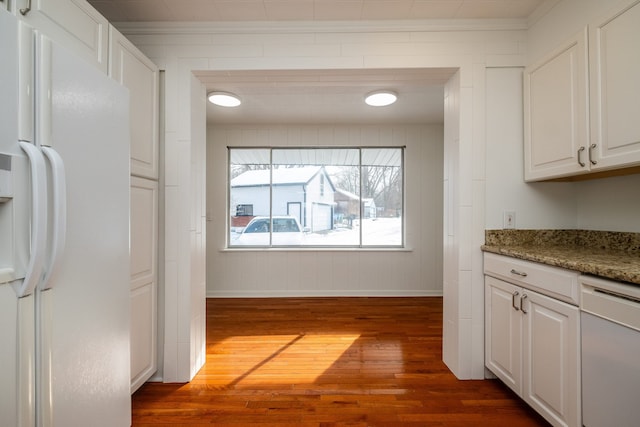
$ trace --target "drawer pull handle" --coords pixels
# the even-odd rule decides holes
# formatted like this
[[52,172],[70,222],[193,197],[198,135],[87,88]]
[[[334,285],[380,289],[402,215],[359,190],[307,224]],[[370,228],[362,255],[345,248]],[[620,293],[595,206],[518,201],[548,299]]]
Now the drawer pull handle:
[[581,153],[586,150],[584,146],[582,146],[578,149],[577,154],[577,159],[578,163],[581,167],[585,167],[586,165],[586,163],[581,160]]
[[597,145],[595,143],[590,145],[588,154],[589,160],[592,165],[596,165],[597,163],[597,161],[593,159],[592,151],[596,148]]
[[520,302],[520,310],[525,314],[529,313],[525,310],[525,309],[523,305],[526,298],[527,300],[528,296],[525,294],[521,297]]
[[518,275],[522,277],[526,277],[527,275],[527,273],[525,272],[523,272],[513,269],[512,268],[510,272],[513,274]]
[[519,293],[518,291],[514,291],[512,295],[512,307],[517,311],[521,310],[520,309],[516,304],[515,299],[518,297]]
[[32,7],[31,2],[31,0],[28,0],[26,8],[23,8],[19,9],[20,14],[24,16],[25,16],[30,12]]

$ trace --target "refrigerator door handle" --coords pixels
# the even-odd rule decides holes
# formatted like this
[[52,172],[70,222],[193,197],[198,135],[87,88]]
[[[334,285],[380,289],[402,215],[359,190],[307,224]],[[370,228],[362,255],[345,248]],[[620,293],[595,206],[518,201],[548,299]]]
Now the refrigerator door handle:
[[42,281],[41,290],[45,290],[50,289],[53,285],[52,279],[64,252],[66,237],[66,183],[64,162],[59,154],[52,147],[42,146],[41,148],[51,166],[52,176],[51,182],[52,186],[52,197],[53,211],[52,216],[53,228],[51,231],[52,239],[51,256]]
[[44,157],[39,149],[31,143],[19,141],[22,150],[26,153],[30,163],[31,182],[32,186],[31,190],[32,194],[31,211],[32,218],[31,223],[31,256],[26,271],[24,280],[21,282],[14,282],[13,287],[18,297],[23,297],[31,294],[39,282],[42,276],[46,246],[47,200],[46,167]]

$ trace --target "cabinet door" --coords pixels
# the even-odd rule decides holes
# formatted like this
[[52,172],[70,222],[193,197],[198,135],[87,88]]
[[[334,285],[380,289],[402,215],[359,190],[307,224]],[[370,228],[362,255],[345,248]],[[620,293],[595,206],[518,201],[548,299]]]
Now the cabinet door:
[[521,314],[514,306],[518,307],[519,299],[522,289],[493,277],[485,276],[485,363],[487,367],[491,371],[517,393],[521,394]]
[[20,16],[34,28],[96,66],[107,74],[108,21],[85,0],[31,0],[29,9],[27,1],[22,7],[18,7],[18,16]]
[[552,424],[558,426],[581,426],[580,388],[579,319],[579,311],[576,307],[525,289],[523,293],[523,390],[522,397]]
[[530,181],[540,180],[584,173],[589,171],[588,150],[588,80],[587,57],[587,34],[585,29],[544,59],[525,69],[524,74],[524,140],[525,180]]
[[158,100],[159,83],[158,68],[128,40],[114,28],[110,27],[110,56],[109,75],[114,79],[130,90],[131,161],[131,174],[137,176],[153,179],[158,179],[158,113],[159,109]]
[[158,224],[158,182],[149,180],[131,177],[131,216],[130,220],[131,270],[131,331],[130,335],[131,347],[131,392],[135,391],[157,370],[156,347],[157,317],[157,246]]
[[639,100],[640,92],[640,2],[636,0],[625,9],[610,14],[604,18],[597,21],[590,26],[591,104],[591,135],[592,151],[593,169],[609,169],[640,164],[640,104]]

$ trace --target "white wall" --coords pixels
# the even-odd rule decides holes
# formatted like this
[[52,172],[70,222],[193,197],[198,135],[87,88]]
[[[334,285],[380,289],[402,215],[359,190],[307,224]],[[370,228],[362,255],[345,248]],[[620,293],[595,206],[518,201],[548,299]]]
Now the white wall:
[[[176,128],[175,117],[171,125],[171,116],[167,115],[165,138],[165,167],[164,183],[165,187],[164,256],[164,347],[162,374],[164,381],[181,381],[192,378],[204,362],[206,341],[205,332],[205,253],[206,249],[205,222],[205,196],[206,150],[205,137],[206,119],[205,112],[206,92],[204,86],[189,73],[183,86],[188,95],[185,100],[190,105],[184,109],[193,113],[182,117],[186,121]],[[192,136],[192,140],[179,139],[185,133]],[[168,83],[166,88],[169,92],[172,86]]]
[[[166,218],[166,246],[170,252],[165,267],[167,291],[190,292],[192,281],[190,274],[192,254],[176,256],[175,249],[185,236],[195,235],[184,222],[185,217],[190,218],[192,205],[173,205],[179,202],[169,192],[189,192],[190,182],[191,164],[179,161],[193,144],[201,144],[200,136],[191,132],[190,116],[204,109],[204,105],[192,102],[191,80],[193,71],[214,70],[362,69],[383,68],[453,68],[459,70],[455,98],[458,106],[448,120],[459,130],[454,151],[460,166],[447,179],[456,196],[444,208],[444,215],[452,220],[448,229],[449,245],[444,252],[444,268],[450,272],[451,303],[461,308],[451,326],[460,333],[456,336],[445,333],[444,340],[448,350],[445,360],[459,378],[482,378],[484,369],[482,322],[482,254],[479,248],[483,241],[485,222],[485,66],[523,66],[525,62],[525,33],[520,22],[509,22],[496,29],[474,21],[447,28],[447,24],[419,23],[379,23],[365,22],[285,24],[256,26],[250,22],[221,27],[208,24],[194,24],[187,27],[158,24],[119,25],[119,29],[165,72],[166,78]],[[165,359],[165,381],[187,381],[194,367],[183,367],[191,362],[188,349],[169,339],[165,331],[165,354],[171,353],[171,360]],[[329,254],[296,253],[293,262],[304,262],[313,267],[296,277],[297,283],[327,280],[324,268]],[[376,265],[385,263],[402,274],[404,265],[380,253],[377,257],[357,258],[363,270],[375,271]],[[190,313],[178,310],[178,302],[169,293],[165,306],[169,329],[175,316],[190,317]],[[273,259],[284,266],[290,265],[286,251]],[[254,275],[263,266],[247,272],[245,268],[235,274]],[[220,237],[214,232],[209,237],[220,243]],[[334,256],[330,262],[338,264],[344,261]],[[213,212],[212,221],[218,220]]]
[[503,229],[503,211],[512,211],[516,213],[516,229],[576,229],[577,205],[577,196],[574,183],[524,183],[523,130],[523,101],[522,68],[518,67],[487,69],[486,124],[486,212],[485,223],[487,229]]
[[640,174],[617,177],[575,183],[575,190],[577,197],[577,222],[576,227],[580,229],[617,231],[640,232]]
[[[264,126],[209,126],[207,134],[207,198],[208,204],[207,295],[213,297],[323,296],[327,295],[406,296],[442,295],[442,220],[443,130],[441,125],[421,126]],[[406,245],[409,250],[297,250],[225,250],[226,242],[227,146],[284,146],[406,146],[405,159]]]

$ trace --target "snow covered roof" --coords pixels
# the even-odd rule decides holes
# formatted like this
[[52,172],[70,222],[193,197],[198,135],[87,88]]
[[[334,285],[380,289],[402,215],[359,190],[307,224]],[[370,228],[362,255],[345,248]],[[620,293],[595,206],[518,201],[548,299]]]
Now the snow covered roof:
[[[273,185],[307,184],[322,168],[321,166],[305,166],[305,167],[273,169]],[[253,170],[245,172],[231,180],[231,187],[263,186],[270,184],[270,170]]]
[[336,188],[336,192],[341,194],[345,196],[350,199],[355,200],[359,200],[360,198],[359,196],[346,190],[338,188]]

